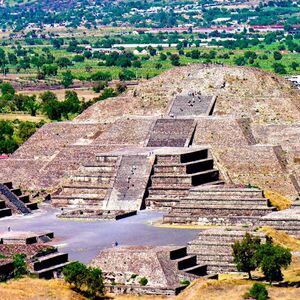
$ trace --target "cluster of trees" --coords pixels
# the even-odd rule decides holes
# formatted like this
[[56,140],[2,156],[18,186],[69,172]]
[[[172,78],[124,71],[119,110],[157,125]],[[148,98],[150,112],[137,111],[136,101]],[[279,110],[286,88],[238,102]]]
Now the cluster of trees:
[[35,133],[37,129],[44,125],[44,122],[37,123],[26,121],[18,121],[20,120],[10,121],[0,120],[0,153],[12,153],[33,134]]
[[97,299],[104,296],[104,287],[102,271],[97,268],[88,267],[82,263],[76,262],[72,262],[63,269],[63,273],[65,281],[69,283],[77,292],[81,293],[86,296],[90,299]]
[[266,280],[270,282],[270,284],[275,281],[280,281],[283,279],[282,268],[286,268],[290,265],[292,257],[291,253],[289,250],[278,245],[273,244],[271,239],[267,239],[266,243],[262,244],[259,237],[252,236],[247,232],[242,241],[237,241],[232,245],[234,262],[236,264],[238,271],[244,272],[248,272],[249,279],[252,279],[251,272],[259,268],[260,268],[264,275]]

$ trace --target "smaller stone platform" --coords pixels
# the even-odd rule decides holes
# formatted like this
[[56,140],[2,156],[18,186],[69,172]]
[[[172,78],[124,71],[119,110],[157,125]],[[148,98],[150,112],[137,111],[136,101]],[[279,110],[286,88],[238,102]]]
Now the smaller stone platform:
[[[91,261],[91,266],[101,268],[104,274],[106,289],[111,292],[118,293],[147,294],[154,294],[175,295],[185,288],[184,282],[188,281],[190,282],[200,276],[205,278],[218,279],[218,275],[207,275],[207,270],[206,265],[198,265],[196,262],[196,255],[187,255],[187,248],[183,247],[179,248],[170,246],[159,247],[143,246],[127,246],[121,247],[118,246],[100,251],[98,255]],[[146,279],[146,284],[141,284],[141,278]]]
[[68,218],[77,219],[88,219],[107,220],[119,220],[128,217],[133,216],[137,214],[137,211],[112,210],[92,209],[77,209],[73,210],[65,211],[56,217],[70,219]]
[[52,232],[36,233],[30,232],[12,231],[8,231],[6,232],[1,232],[0,235],[0,244],[26,244],[45,243],[51,241],[54,237],[54,233]]

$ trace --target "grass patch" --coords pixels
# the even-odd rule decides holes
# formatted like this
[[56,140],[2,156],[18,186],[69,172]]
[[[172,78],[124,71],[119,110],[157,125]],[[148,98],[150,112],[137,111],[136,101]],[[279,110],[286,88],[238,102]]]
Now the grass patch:
[[279,210],[282,210],[287,209],[291,206],[292,202],[291,200],[287,198],[276,192],[272,191],[264,191],[264,195],[271,203],[274,206]]
[[293,237],[282,231],[278,231],[270,227],[262,227],[262,228],[258,230],[261,231],[265,233],[270,237],[271,237],[274,243],[284,247],[288,248],[292,251],[300,251],[300,240],[297,240],[299,239]]

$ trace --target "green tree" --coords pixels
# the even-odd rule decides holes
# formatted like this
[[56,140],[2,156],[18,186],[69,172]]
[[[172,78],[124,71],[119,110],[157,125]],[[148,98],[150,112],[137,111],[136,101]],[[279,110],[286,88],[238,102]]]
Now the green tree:
[[62,85],[66,88],[70,87],[73,83],[73,76],[71,72],[72,71],[69,71],[65,72],[62,74],[63,78],[61,82]]
[[25,141],[32,135],[36,132],[36,125],[32,122],[24,121],[26,122],[21,122],[18,129],[18,135],[21,140],[22,144]]
[[43,103],[46,103],[50,101],[57,101],[57,97],[56,96],[53,92],[49,91],[46,91],[40,95],[40,98]]
[[299,63],[298,63],[294,61],[293,61],[290,66],[291,69],[293,70],[297,70],[298,66],[299,68]]
[[14,95],[15,93],[15,89],[13,87],[10,83],[2,83],[1,86],[1,91],[2,95]]
[[14,272],[14,276],[17,277],[17,278],[22,276],[28,274],[28,272],[27,265],[25,260],[26,256],[26,255],[22,253],[20,254],[15,254],[13,257]]
[[136,79],[136,76],[134,72],[130,70],[126,69],[122,70],[119,74],[119,79],[122,81],[131,80]]
[[43,64],[42,70],[45,76],[56,76],[58,71],[58,66],[53,64],[45,64],[44,66]]
[[167,59],[167,55],[163,53],[160,53],[160,57],[158,58],[162,61],[165,61]]
[[87,267],[83,264],[79,262],[73,262],[67,266],[63,269],[63,273],[65,281],[72,285],[77,291],[87,295],[91,299],[95,299],[104,295],[104,287],[102,271],[97,268]]
[[99,71],[99,72],[92,74],[90,78],[93,81],[111,81],[112,79],[112,75],[108,72],[103,72]]
[[93,268],[89,267],[87,270],[86,274],[85,283],[87,287],[87,291],[89,298],[94,299],[95,299],[100,296],[103,296],[104,294],[104,287],[102,271],[98,268]]
[[173,54],[170,56],[171,64],[174,66],[180,66],[180,59],[179,55],[175,54]]
[[282,58],[282,54],[280,52],[276,51],[274,51],[273,56],[275,60],[281,60]]
[[242,241],[235,241],[235,242],[232,246],[232,250],[233,260],[239,272],[247,272],[250,280],[251,278],[252,280],[251,271],[252,271],[256,269],[258,265],[257,257],[255,255],[260,245],[260,238],[251,236],[249,233],[246,233]]
[[80,290],[83,286],[85,283],[87,272],[87,267],[83,264],[79,262],[73,262],[63,268],[63,273],[65,281],[74,286],[76,290]]
[[287,74],[287,72],[284,65],[283,65],[279,63],[274,63],[272,67],[273,67],[275,73],[282,74]]
[[270,284],[274,281],[280,281],[283,279],[282,268],[286,268],[291,264],[292,256],[290,250],[282,247],[278,245],[274,245],[271,240],[267,240],[267,242],[259,247],[256,253],[255,258],[259,265],[266,278],[270,283]]

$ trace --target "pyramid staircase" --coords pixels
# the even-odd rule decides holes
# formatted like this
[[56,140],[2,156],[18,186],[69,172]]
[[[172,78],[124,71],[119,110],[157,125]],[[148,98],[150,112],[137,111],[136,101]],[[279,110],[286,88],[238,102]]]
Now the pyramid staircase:
[[3,217],[10,216],[13,214],[25,214],[23,215],[29,214],[34,210],[38,209],[38,206],[36,202],[31,202],[28,194],[23,195],[22,191],[18,188],[14,188],[12,182],[7,182],[0,185],[0,218]]
[[109,155],[98,155],[94,163],[84,165],[72,176],[67,184],[63,185],[61,190],[53,194],[51,198],[52,200],[52,204],[56,207],[62,207],[92,209],[102,209],[106,198],[111,190],[115,179],[118,166],[120,160],[119,156]]
[[225,186],[211,186],[195,188],[192,188],[186,196],[182,198],[178,204],[164,217],[163,222],[166,223],[191,224],[214,225],[235,225],[244,224],[252,225],[257,224],[262,216],[266,215],[275,210],[275,209],[263,195],[262,191],[258,189],[228,186],[224,185]]
[[30,269],[30,273],[37,276],[39,278],[50,279],[56,277],[58,277],[64,267],[70,263],[68,259],[68,253],[62,253],[58,252],[57,248],[49,248],[46,252],[42,251],[31,258]]
[[214,168],[214,163],[213,159],[209,157],[209,149],[199,149],[197,150],[187,150],[179,154],[157,154],[153,169],[153,174],[151,177],[151,184],[149,188],[149,194],[146,200],[146,206],[154,209],[165,210],[167,211],[178,204],[180,200],[188,195],[189,191],[192,187],[209,183],[214,184],[220,184],[223,182],[219,180],[219,171]]
[[253,236],[256,236],[260,238],[262,243],[266,242],[266,238],[264,234],[254,231],[254,228],[237,227],[235,228],[221,228],[204,230],[200,232],[197,238],[192,241],[188,243],[187,252],[188,255],[195,255],[197,258],[197,263],[202,265],[206,265],[208,274],[235,272],[237,271],[235,264],[233,263],[232,250],[232,246],[235,241],[241,241],[247,232]]
[[178,248],[170,251],[170,260],[176,263],[177,267],[177,269],[181,272],[187,273],[188,275],[192,275],[204,277],[208,279],[218,279],[218,275],[216,274],[208,274],[207,271],[207,265],[203,264],[201,264],[201,265],[197,263],[197,256],[192,254],[192,255],[187,253],[187,247],[181,247],[183,248]]

